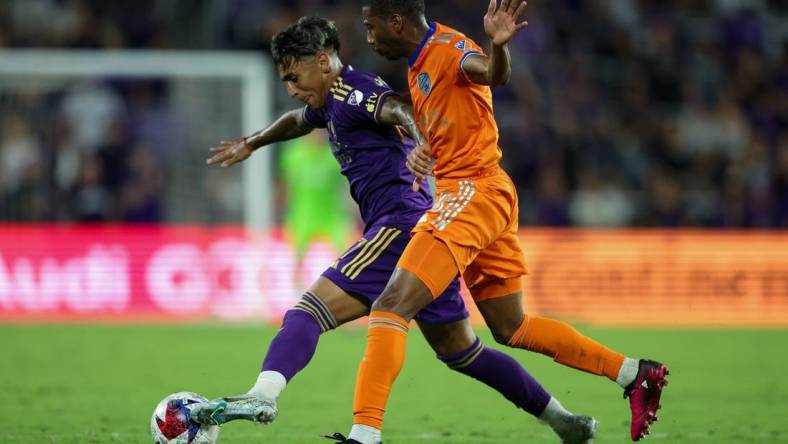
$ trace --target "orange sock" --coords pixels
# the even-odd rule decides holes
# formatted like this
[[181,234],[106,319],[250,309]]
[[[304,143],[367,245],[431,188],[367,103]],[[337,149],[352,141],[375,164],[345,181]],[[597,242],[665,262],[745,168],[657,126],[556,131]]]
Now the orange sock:
[[391,313],[377,311],[373,311],[369,317],[367,345],[364,357],[360,364],[357,376],[354,403],[354,424],[364,424],[381,430],[387,401],[393,384],[404,363],[408,328],[408,322],[399,316]]
[[521,325],[509,341],[509,346],[525,349],[550,356],[557,362],[570,367],[598,375],[605,376],[615,382],[626,356],[622,355],[583,335],[570,325],[560,321],[537,317],[530,317],[526,315]]

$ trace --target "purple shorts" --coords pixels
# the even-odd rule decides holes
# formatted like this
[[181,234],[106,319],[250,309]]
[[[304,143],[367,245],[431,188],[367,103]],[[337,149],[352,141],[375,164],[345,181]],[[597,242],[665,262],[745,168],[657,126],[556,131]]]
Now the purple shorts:
[[[364,233],[363,237],[342,254],[322,275],[346,292],[366,299],[371,305],[382,293],[402,253],[411,237],[410,232],[412,225],[400,226],[380,224],[372,227]],[[460,282],[458,276],[439,297],[419,311],[415,318],[426,323],[448,323],[458,321],[469,317],[460,293]]]

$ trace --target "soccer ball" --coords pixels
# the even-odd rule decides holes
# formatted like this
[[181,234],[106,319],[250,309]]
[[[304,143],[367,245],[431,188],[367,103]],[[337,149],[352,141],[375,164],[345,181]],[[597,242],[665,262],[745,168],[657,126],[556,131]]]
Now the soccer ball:
[[190,392],[177,392],[166,397],[158,403],[152,415],[150,425],[152,437],[155,444],[212,444],[217,442],[219,434],[219,427],[201,425],[191,421],[189,405],[208,401],[203,396]]

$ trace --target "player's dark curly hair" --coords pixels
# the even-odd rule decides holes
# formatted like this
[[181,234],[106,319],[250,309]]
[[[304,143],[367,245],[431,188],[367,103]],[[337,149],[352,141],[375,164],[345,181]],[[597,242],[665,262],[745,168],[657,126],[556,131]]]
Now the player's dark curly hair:
[[413,19],[417,19],[425,14],[425,4],[424,0],[363,0],[362,5],[370,7],[371,14],[377,17],[384,19],[389,18],[392,14],[396,14]]
[[319,51],[328,50],[339,51],[340,47],[339,34],[333,21],[319,17],[302,17],[296,22],[274,36],[271,43],[271,51],[273,59],[277,66],[289,66],[303,57],[315,55]]

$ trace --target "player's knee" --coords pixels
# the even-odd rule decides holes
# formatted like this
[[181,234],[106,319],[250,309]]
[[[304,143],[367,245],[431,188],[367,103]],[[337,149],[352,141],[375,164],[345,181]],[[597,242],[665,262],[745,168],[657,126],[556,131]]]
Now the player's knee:
[[390,311],[396,304],[397,296],[392,293],[384,291],[373,303],[371,306],[371,311]]
[[372,311],[383,311],[395,314],[409,321],[413,319],[418,311],[433,301],[432,295],[427,287],[416,277],[410,273],[401,269],[397,269],[388,283],[380,297],[376,300],[372,307]]
[[437,358],[453,370],[465,373],[467,368],[480,354],[484,347],[479,338],[474,337],[474,341],[458,350],[453,350],[449,349],[442,353],[438,353]]
[[411,314],[404,300],[404,294],[400,291],[394,290],[387,287],[381,295],[372,305],[371,310],[374,311],[382,311],[395,314],[409,320],[415,315],[415,312]]
[[480,341],[474,334],[470,338],[462,337],[454,337],[450,336],[438,341],[433,341],[430,344],[439,359],[445,362],[447,361],[443,357],[452,356],[456,356],[460,357],[468,355],[469,351]]
[[508,345],[512,337],[519,327],[519,324],[515,325],[514,323],[506,322],[495,324],[489,326],[494,339],[498,343],[504,345]]
[[417,320],[419,328],[423,336],[436,354],[440,358],[444,356],[454,355],[468,349],[472,345],[478,340],[469,320],[466,318],[460,320],[449,322],[442,320],[435,322],[429,322],[422,319]]
[[301,325],[302,323],[311,321],[315,324],[320,327],[321,334],[337,327],[337,321],[328,306],[320,299],[312,295],[306,294],[302,298],[296,305],[286,312],[283,321],[283,326],[288,323],[293,323]]
[[492,333],[494,340],[498,343],[504,345],[508,345],[509,339],[512,337],[506,333],[502,333],[502,332],[497,330],[493,330]]

